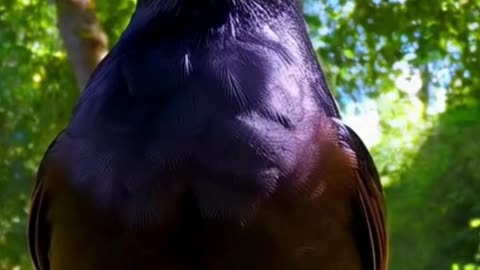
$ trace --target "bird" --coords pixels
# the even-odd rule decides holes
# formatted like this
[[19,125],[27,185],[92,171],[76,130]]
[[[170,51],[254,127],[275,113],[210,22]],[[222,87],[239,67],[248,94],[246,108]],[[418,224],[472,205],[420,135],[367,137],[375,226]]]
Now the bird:
[[375,164],[362,140],[342,119],[310,40],[299,0],[138,0],[130,21],[119,40],[95,70],[74,109],[69,122],[48,147],[40,164],[32,195],[28,229],[29,250],[36,270],[103,270],[107,269],[170,270],[261,270],[386,270],[388,266],[388,241],[384,195]]

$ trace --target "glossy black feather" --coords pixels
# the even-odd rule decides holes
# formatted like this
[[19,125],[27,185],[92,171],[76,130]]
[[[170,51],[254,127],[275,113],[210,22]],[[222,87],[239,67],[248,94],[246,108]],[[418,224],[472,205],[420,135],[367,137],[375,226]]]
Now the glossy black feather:
[[311,46],[298,3],[292,0],[197,1],[183,0],[141,0],[123,37],[95,71],[75,110],[70,123],[52,144],[45,156],[37,178],[30,219],[29,240],[35,266],[40,270],[115,269],[253,269],[309,269],[386,270],[386,236],[382,194],[375,168],[368,152],[355,134],[336,119],[339,115]]

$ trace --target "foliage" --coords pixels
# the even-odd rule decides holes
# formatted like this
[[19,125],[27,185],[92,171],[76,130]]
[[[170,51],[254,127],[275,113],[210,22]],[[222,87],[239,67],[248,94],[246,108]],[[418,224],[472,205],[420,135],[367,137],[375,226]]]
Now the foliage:
[[[479,252],[480,226],[474,221],[480,217],[480,206],[478,193],[480,189],[480,174],[478,170],[480,147],[478,140],[478,135],[480,131],[480,123],[477,118],[480,113],[480,108],[464,108],[443,114],[438,118],[438,124],[431,130],[428,138],[420,149],[412,164],[402,175],[404,179],[400,182],[394,183],[388,190],[390,205],[391,219],[392,242],[397,244],[392,247],[393,266],[402,265],[394,269],[447,269],[446,266],[456,263],[463,265],[472,262],[475,254]],[[415,258],[415,260],[406,260],[401,258]]]
[[[346,117],[364,138],[379,136],[370,145],[385,184],[389,210],[389,218],[392,237],[392,270],[417,269],[463,269],[464,265],[473,269],[480,259],[479,246],[480,201],[477,197],[480,190],[480,175],[476,169],[480,164],[480,144],[476,136],[480,131],[480,107],[479,30],[480,0],[327,0],[305,0],[305,11],[315,47]],[[26,250],[25,228],[28,199],[38,163],[44,150],[55,134],[65,125],[78,94],[73,76],[57,30],[55,7],[49,1],[33,0],[2,0],[0,6],[0,141],[0,269],[31,269]],[[98,1],[97,6],[98,16],[113,45],[128,21],[134,5],[134,0]]]
[[[351,99],[361,102],[366,99],[374,99],[380,120],[379,124],[382,136],[373,150],[374,155],[385,184],[389,184],[387,191],[392,240],[392,269],[446,269],[456,263],[457,267],[480,259],[478,254],[479,232],[469,227],[469,221],[480,217],[480,202],[477,198],[480,189],[478,175],[475,169],[479,164],[479,143],[475,136],[479,130],[479,99],[480,91],[478,66],[480,55],[478,48],[480,40],[478,17],[480,10],[480,1],[431,1],[427,0],[379,1],[310,1],[306,11],[313,38],[343,107],[349,106]],[[446,113],[436,115],[446,108]],[[415,80],[422,82],[415,85]]]
[[[44,150],[55,135],[66,124],[79,93],[57,30],[55,7],[47,1],[33,0],[18,1],[12,0],[5,0],[0,3],[0,82],[0,173],[0,269],[9,269],[16,265],[24,266],[21,269],[31,269],[26,244],[26,224],[29,196],[37,167]],[[98,8],[104,25],[111,37],[118,38],[129,17],[134,5],[133,1],[102,1]],[[115,16],[104,16],[108,14],[115,14]]]
[[7,0],[0,4],[0,52],[0,122],[0,247],[0,269],[9,269],[8,266],[19,263],[26,264],[28,258],[26,254],[25,227],[28,197],[31,189],[33,176],[39,161],[41,153],[52,136],[68,118],[68,113],[77,95],[71,88],[72,75],[66,58],[63,52],[56,27],[53,22],[55,21],[55,12],[45,1],[19,2]]

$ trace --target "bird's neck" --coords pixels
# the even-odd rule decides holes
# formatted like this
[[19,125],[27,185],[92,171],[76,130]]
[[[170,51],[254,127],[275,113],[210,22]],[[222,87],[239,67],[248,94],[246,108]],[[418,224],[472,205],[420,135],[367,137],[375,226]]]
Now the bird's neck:
[[267,23],[271,23],[279,18],[279,14],[288,11],[298,12],[296,4],[296,0],[166,0],[162,1],[156,0],[139,1],[134,15],[124,36],[138,35],[146,32],[148,36],[175,35],[182,35],[182,33],[192,37],[192,33],[210,33],[213,31],[227,27],[238,26],[244,29],[250,27],[262,27],[261,25]]

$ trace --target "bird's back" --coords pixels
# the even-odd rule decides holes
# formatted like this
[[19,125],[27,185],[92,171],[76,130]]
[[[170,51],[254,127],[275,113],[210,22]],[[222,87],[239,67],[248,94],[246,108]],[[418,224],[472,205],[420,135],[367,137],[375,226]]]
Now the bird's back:
[[200,39],[192,38],[191,33],[171,33],[158,39],[150,32],[134,33],[126,32],[125,36],[97,69],[82,96],[69,125],[54,141],[42,161],[34,193],[29,232],[30,245],[35,264],[39,270],[162,269],[176,270],[265,269],[306,270],[314,269],[385,270],[386,261],[383,201],[375,169],[366,149],[353,132],[338,121],[336,108],[327,89],[322,87],[322,77],[309,46],[295,39],[307,36],[304,29],[298,33],[297,22],[286,20],[284,25],[269,23],[261,27],[250,23],[243,29],[234,23],[225,25]]
[[[349,157],[334,145],[325,142],[322,149],[304,152],[301,168],[288,175],[282,175],[271,194],[259,195],[254,186],[249,186],[250,179],[212,171],[198,164],[179,164],[167,174],[159,175],[148,190],[134,191],[125,186],[123,191],[108,189],[97,184],[96,189],[104,189],[96,195],[82,192],[68,182],[72,179],[61,175],[61,171],[46,172],[48,188],[43,189],[50,206],[48,213],[51,234],[49,258],[52,270],[75,269],[283,269],[363,269],[355,230],[358,214],[352,206],[355,196],[352,168],[348,166]],[[128,172],[143,174],[134,167],[127,167]],[[110,196],[112,205],[105,203]],[[204,205],[217,207],[210,210]],[[160,187],[158,183],[163,181],[165,186]],[[123,179],[121,172],[116,179]],[[64,143],[71,138],[63,138]],[[93,181],[101,181],[100,177]]]
[[[356,229],[360,212],[354,205],[356,197],[354,159],[342,150],[332,121],[319,118],[321,125],[303,141],[294,137],[303,135],[297,131],[286,132],[281,140],[272,141],[262,136],[245,137],[241,135],[224,137],[210,132],[199,151],[161,165],[155,162],[155,155],[149,154],[150,147],[140,147],[143,143],[116,138],[100,143],[117,145],[111,151],[95,144],[95,140],[76,137],[65,130],[50,150],[42,176],[42,204],[48,204],[48,208],[37,217],[46,223],[37,228],[50,232],[49,247],[49,259],[52,270],[79,269],[296,269],[362,269],[360,245]],[[265,145],[255,144],[254,140],[265,141]],[[137,145],[136,152],[129,148],[131,144]],[[291,139],[298,144],[288,144]]]

